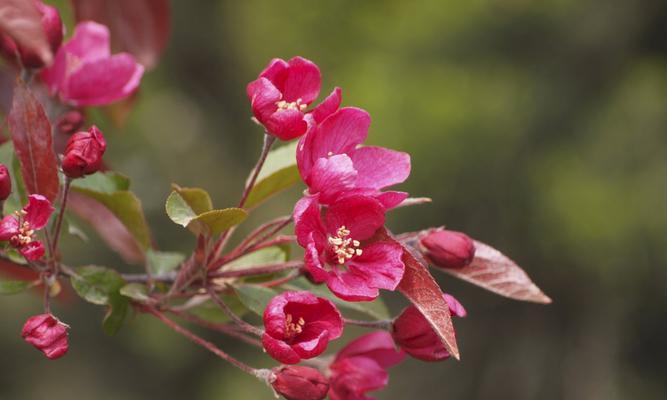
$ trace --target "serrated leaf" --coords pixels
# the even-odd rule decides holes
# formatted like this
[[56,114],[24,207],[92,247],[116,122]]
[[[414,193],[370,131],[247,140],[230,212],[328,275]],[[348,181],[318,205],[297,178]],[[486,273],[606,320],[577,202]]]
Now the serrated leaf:
[[0,295],[11,295],[20,293],[30,287],[31,282],[27,281],[12,281],[0,280]]
[[270,300],[278,294],[277,292],[271,289],[256,285],[239,285],[233,287],[236,293],[237,293],[242,304],[257,315],[262,316],[266,307]]
[[108,268],[97,266],[86,266],[75,269],[77,276],[71,276],[71,282],[72,286],[79,296],[91,303],[99,305],[109,305],[113,295],[118,293],[119,289],[124,286],[125,282],[120,275],[114,270]]
[[85,189],[101,193],[110,194],[117,191],[125,191],[129,190],[130,184],[129,178],[116,172],[109,171],[107,172],[99,172],[74,180],[72,186],[76,188]]
[[155,275],[160,275],[174,270],[184,261],[186,257],[184,254],[175,252],[162,252],[149,249],[146,255],[147,259],[148,267],[151,273]]
[[150,300],[148,293],[147,288],[144,284],[138,283],[131,283],[124,286],[119,290],[120,294],[124,296],[139,302],[146,302]]
[[296,149],[298,141],[294,142],[271,151],[268,155],[264,165],[257,178],[255,185],[249,194],[245,204],[245,208],[253,208],[272,196],[290,187],[301,180],[299,174],[296,164]]
[[370,302],[348,302],[337,297],[333,294],[323,285],[315,285],[303,277],[291,281],[287,284],[283,285],[282,287],[289,290],[305,290],[310,292],[319,297],[327,298],[342,308],[360,313],[368,316],[377,320],[385,320],[390,318],[389,312],[383,301],[380,297]]

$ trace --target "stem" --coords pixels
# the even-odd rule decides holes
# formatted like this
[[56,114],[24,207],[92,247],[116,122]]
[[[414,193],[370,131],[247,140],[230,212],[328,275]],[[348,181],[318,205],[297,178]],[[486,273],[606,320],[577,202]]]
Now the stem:
[[248,323],[235,314],[223,300],[219,298],[213,288],[209,287],[207,289],[208,293],[213,301],[240,327],[244,331],[260,337],[263,335],[263,331],[260,329]]
[[[292,217],[290,216],[283,216],[265,223],[260,226],[252,232],[237,246],[235,250],[230,253],[234,254],[243,250],[248,247],[254,242],[260,242],[266,239],[276,233],[290,222]],[[272,229],[269,233],[263,234],[268,230],[276,225],[280,225],[278,229]]]
[[345,324],[347,324],[374,329],[391,330],[392,328],[392,320],[368,321],[357,320],[349,319],[344,319]]
[[210,273],[208,277],[215,278],[233,278],[251,276],[268,274],[293,269],[301,268],[303,265],[303,261],[292,261],[281,263],[261,265],[246,269],[226,271],[219,271]]
[[208,329],[215,330],[238,339],[248,344],[261,348],[262,346],[260,341],[244,334],[233,327],[225,324],[218,324],[207,321],[182,311],[170,309],[168,311],[187,321],[201,326]]
[[184,336],[193,342],[205,348],[224,360],[229,362],[246,373],[259,377],[263,375],[263,370],[253,368],[229,355],[212,343],[198,336],[194,333],[172,321],[162,313],[154,308],[146,307],[145,310],[152,314],[170,328],[176,332]]
[[[57,217],[54,233],[54,237],[52,245],[54,252],[57,248],[60,236],[62,224],[71,186],[72,179],[66,176],[65,180],[65,184],[63,192],[63,196],[58,216]],[[55,257],[54,253],[51,257]]]

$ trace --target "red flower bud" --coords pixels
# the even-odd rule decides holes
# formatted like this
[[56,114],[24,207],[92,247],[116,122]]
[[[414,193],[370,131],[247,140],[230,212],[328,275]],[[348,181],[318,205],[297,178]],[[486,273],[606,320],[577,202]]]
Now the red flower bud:
[[421,238],[422,251],[437,267],[446,268],[461,268],[467,265],[473,260],[475,252],[475,246],[473,241],[465,233],[442,229],[436,229],[431,231],[425,236]]
[[64,356],[68,350],[68,327],[50,314],[43,314],[31,317],[26,322],[22,330],[22,336],[24,340],[39,350],[43,352],[46,357],[53,360]]
[[12,186],[11,182],[11,178],[8,169],[4,164],[0,164],[0,201],[3,201],[7,199],[11,193]]
[[63,114],[57,118],[54,124],[58,132],[69,135],[75,132],[80,129],[84,122],[85,118],[82,112],[78,110],[72,110]]
[[329,384],[327,379],[317,370],[309,367],[297,366],[284,366],[273,369],[276,378],[271,384],[275,391],[289,400],[320,400],[325,398],[329,389]]
[[77,178],[97,172],[101,168],[102,162],[102,157],[106,148],[106,142],[101,131],[96,126],[92,126],[87,132],[77,132],[70,137],[65,150],[62,164],[62,168],[65,174],[71,178]]

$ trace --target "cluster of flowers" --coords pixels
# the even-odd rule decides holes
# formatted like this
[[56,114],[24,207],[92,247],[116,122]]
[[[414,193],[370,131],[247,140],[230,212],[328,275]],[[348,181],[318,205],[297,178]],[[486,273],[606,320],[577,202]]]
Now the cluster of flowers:
[[[337,88],[318,106],[308,109],[320,92],[321,78],[319,68],[309,60],[296,57],[288,61],[275,58],[247,88],[254,116],[268,134],[284,140],[300,137],[296,155],[299,172],[308,189],[295,206],[293,215],[297,242],[304,250],[304,266],[312,281],[325,284],[338,297],[347,301],[370,301],[378,297],[380,289],[395,290],[404,276],[403,249],[397,243],[375,239],[376,233],[385,224],[385,213],[405,201],[407,193],[383,189],[406,181],[410,172],[410,155],[385,148],[364,145],[371,120],[366,110],[353,107],[341,107],[341,90]],[[289,399],[323,399],[327,393],[335,400],[367,398],[364,393],[385,387],[388,381],[387,368],[400,362],[407,354],[425,361],[446,360],[450,355],[427,321],[415,306],[409,306],[388,327],[389,332],[379,331],[363,336],[350,343],[319,371],[309,367],[282,367],[276,370],[275,389]],[[334,304],[309,292],[283,292],[273,298],[265,310],[262,342],[267,353],[284,364],[294,364],[323,354],[329,341],[342,336],[344,320]],[[448,267],[460,267],[470,262],[474,254],[474,244],[465,234],[438,229],[423,239],[423,245],[430,250],[438,264]],[[452,315],[463,317],[466,311],[452,296],[444,294]]]

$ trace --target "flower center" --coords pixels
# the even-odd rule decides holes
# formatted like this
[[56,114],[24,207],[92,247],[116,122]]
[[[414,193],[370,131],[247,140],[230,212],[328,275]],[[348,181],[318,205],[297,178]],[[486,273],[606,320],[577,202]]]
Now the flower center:
[[361,242],[348,237],[350,235],[350,231],[343,225],[337,231],[335,237],[329,237],[328,242],[331,246],[337,260],[339,264],[343,264],[354,256],[360,256],[363,251],[359,247]]
[[305,324],[305,321],[301,316],[295,323],[291,314],[286,314],[285,329],[285,334],[289,339],[301,333]]
[[23,209],[15,212],[16,215],[19,222],[19,226],[18,233],[10,238],[10,243],[15,247],[21,247],[27,245],[33,241],[34,234],[34,230],[30,228],[30,224],[26,221],[21,222],[22,217],[26,215],[26,213]]
[[284,100],[281,100],[275,103],[278,108],[279,112],[281,110],[294,110],[303,111],[306,109],[307,105],[302,103],[302,99],[298,98],[295,102],[288,102]]

